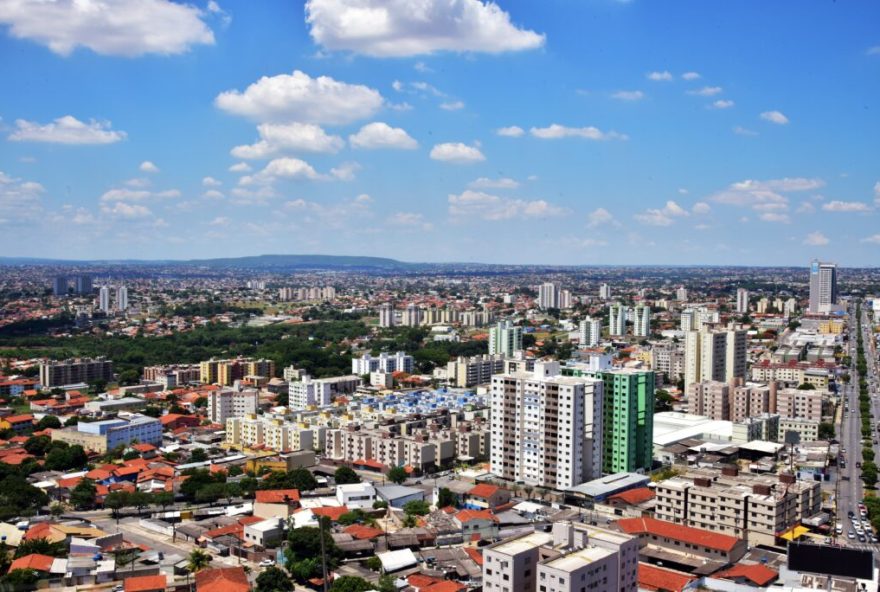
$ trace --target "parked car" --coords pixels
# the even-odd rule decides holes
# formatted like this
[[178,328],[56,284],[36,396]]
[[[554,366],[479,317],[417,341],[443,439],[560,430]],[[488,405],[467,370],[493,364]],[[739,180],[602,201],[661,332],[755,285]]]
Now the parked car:
[[259,562],[259,566],[262,567],[270,567],[276,564],[275,563],[272,559],[270,559],[266,558]]

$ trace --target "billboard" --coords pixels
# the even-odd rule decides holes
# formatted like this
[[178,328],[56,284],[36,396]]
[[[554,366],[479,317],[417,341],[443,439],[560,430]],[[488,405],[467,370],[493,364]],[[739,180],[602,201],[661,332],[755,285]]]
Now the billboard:
[[874,557],[873,551],[793,542],[788,545],[788,569],[796,571],[835,576],[848,577],[860,579],[873,579]]

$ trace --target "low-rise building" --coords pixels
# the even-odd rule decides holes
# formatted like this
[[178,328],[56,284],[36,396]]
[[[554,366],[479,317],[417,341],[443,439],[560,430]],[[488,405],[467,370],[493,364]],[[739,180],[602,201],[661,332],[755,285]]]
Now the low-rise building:
[[70,428],[52,430],[52,440],[63,441],[71,445],[79,445],[88,450],[104,453],[117,447],[127,445],[135,441],[155,445],[160,445],[162,441],[162,425],[159,419],[141,415],[134,415],[125,420],[120,418],[94,422],[81,422]]

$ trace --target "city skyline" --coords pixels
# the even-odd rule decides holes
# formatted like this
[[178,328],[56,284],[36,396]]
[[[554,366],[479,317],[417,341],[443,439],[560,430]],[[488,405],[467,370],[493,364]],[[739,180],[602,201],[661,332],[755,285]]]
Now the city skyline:
[[[559,265],[803,265],[813,257],[849,267],[873,265],[880,246],[875,217],[880,203],[880,179],[870,145],[880,126],[872,111],[880,92],[880,39],[874,29],[880,7],[860,5],[783,3],[709,7],[692,1],[660,6],[642,2],[532,3],[426,2],[433,15],[426,27],[398,1],[311,0],[305,4],[209,2],[187,5],[151,0],[134,9],[119,1],[99,2],[87,19],[78,3],[58,2],[30,12],[18,1],[0,8],[0,54],[0,73],[14,91],[0,96],[0,251],[5,255],[73,259],[183,259],[275,253],[368,254],[407,261],[513,263]],[[127,9],[130,19],[112,18]]]

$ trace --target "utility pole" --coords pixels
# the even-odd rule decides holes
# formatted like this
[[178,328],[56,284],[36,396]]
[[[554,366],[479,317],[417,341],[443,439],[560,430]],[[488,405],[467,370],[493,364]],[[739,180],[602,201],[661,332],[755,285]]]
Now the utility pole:
[[323,592],[327,592],[327,567],[325,546],[323,524],[323,516],[318,516],[319,534],[321,552],[322,572],[322,588]]

